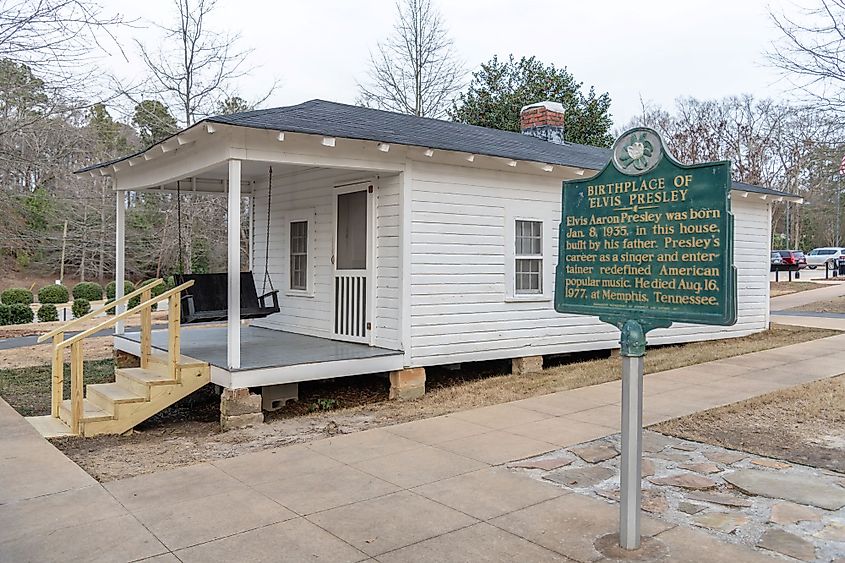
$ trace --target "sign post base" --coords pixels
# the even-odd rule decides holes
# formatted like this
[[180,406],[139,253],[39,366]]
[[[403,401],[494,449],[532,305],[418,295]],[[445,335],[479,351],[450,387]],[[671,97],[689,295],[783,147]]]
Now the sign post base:
[[642,417],[643,389],[643,355],[639,356],[622,356],[622,406],[621,463],[620,494],[621,492],[619,538],[620,546],[628,551],[640,548],[641,492]]

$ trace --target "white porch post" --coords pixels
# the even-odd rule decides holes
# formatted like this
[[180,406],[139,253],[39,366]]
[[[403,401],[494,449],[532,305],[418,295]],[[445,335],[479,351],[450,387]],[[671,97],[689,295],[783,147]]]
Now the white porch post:
[[241,227],[240,223],[241,207],[241,160],[231,159],[228,163],[228,299],[227,356],[229,368],[236,369],[240,367],[240,267],[240,243]]
[[[116,193],[116,217],[115,282],[115,299],[121,299],[124,295],[125,265],[125,230],[126,192],[117,190]],[[124,321],[119,321],[115,326],[115,334],[124,334]],[[116,306],[115,314],[120,314],[126,310],[126,304]]]

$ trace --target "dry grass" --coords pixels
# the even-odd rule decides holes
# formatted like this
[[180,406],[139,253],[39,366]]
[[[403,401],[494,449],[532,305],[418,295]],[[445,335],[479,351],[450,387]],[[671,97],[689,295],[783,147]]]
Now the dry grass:
[[813,312],[834,313],[845,314],[845,296],[824,301],[815,302],[805,305],[789,309],[786,311],[806,311]]
[[[413,402],[396,404],[392,402],[369,404],[347,410],[360,409],[370,413],[381,410],[388,411],[391,416],[406,419],[421,418],[522,399],[616,380],[621,378],[619,358],[611,358],[569,363],[545,369],[541,373],[519,376],[507,374],[470,380],[460,384],[438,387],[436,380],[427,382],[427,393],[423,398]],[[841,333],[833,330],[797,327],[773,324],[771,330],[740,338],[700,342],[649,349],[645,357],[645,374],[653,373],[836,335]]]
[[818,289],[825,286],[812,282],[792,281],[793,282],[786,281],[782,282],[770,282],[770,297],[776,297],[809,290]]
[[766,456],[839,471],[845,471],[845,378],[841,375],[835,378],[818,381],[771,393],[722,407],[661,423],[652,428],[658,432]]

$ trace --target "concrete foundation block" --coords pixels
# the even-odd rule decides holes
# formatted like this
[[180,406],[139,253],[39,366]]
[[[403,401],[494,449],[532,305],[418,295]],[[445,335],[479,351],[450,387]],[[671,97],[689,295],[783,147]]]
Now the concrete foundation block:
[[424,368],[407,368],[402,370],[390,372],[389,378],[391,384],[389,398],[392,400],[411,400],[421,398],[425,393],[425,381],[426,377]]
[[258,425],[264,422],[264,413],[251,413],[247,414],[226,416],[221,413],[221,430],[225,431],[232,429],[241,428]]
[[127,352],[116,349],[114,349],[114,360],[116,368],[133,368],[140,367],[140,358]]
[[298,401],[298,383],[283,384],[266,386],[261,388],[262,409],[268,411],[273,411],[281,409],[289,401]]
[[251,394],[248,389],[244,388],[240,389],[227,389],[221,393],[220,402],[221,417],[229,417],[250,414],[262,414],[262,403],[261,396]]
[[512,360],[512,374],[518,375],[522,375],[541,372],[543,368],[543,356],[526,356],[528,357],[514,358]]

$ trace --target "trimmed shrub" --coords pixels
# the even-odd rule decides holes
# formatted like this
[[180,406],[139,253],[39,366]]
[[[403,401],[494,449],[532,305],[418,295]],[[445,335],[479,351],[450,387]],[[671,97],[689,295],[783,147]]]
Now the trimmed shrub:
[[11,324],[11,318],[10,305],[0,304],[0,325],[6,325]]
[[[167,282],[165,282],[151,289],[151,296],[156,297],[160,295],[169,289]],[[138,285],[138,288],[140,288],[156,281],[155,279],[149,279],[145,280]]]
[[57,309],[55,305],[51,303],[46,303],[41,305],[37,312],[37,317],[40,322],[49,322],[58,320],[58,313]]
[[33,296],[32,292],[24,288],[9,288],[0,293],[0,301],[6,305],[21,304],[28,305],[33,302]]
[[66,286],[54,284],[43,287],[38,291],[38,301],[43,304],[58,304],[67,303],[69,299],[69,292]]
[[74,299],[71,310],[75,318],[80,318],[91,311],[90,303],[86,298]]
[[93,282],[80,282],[73,287],[72,294],[74,299],[86,299],[90,301],[95,301],[103,299],[103,288],[99,283]]
[[10,310],[10,324],[24,324],[33,322],[34,318],[34,314],[32,309],[28,304],[16,303],[9,306]]
[[[112,300],[115,299],[116,289],[116,285],[114,281],[107,283],[105,290],[107,298]],[[124,295],[134,291],[135,287],[133,283],[128,280],[124,280]]]
[[[116,312],[114,308],[113,308],[105,310],[107,315],[112,315],[116,314]],[[114,299],[107,299],[104,304],[104,306],[108,305],[114,301]]]

